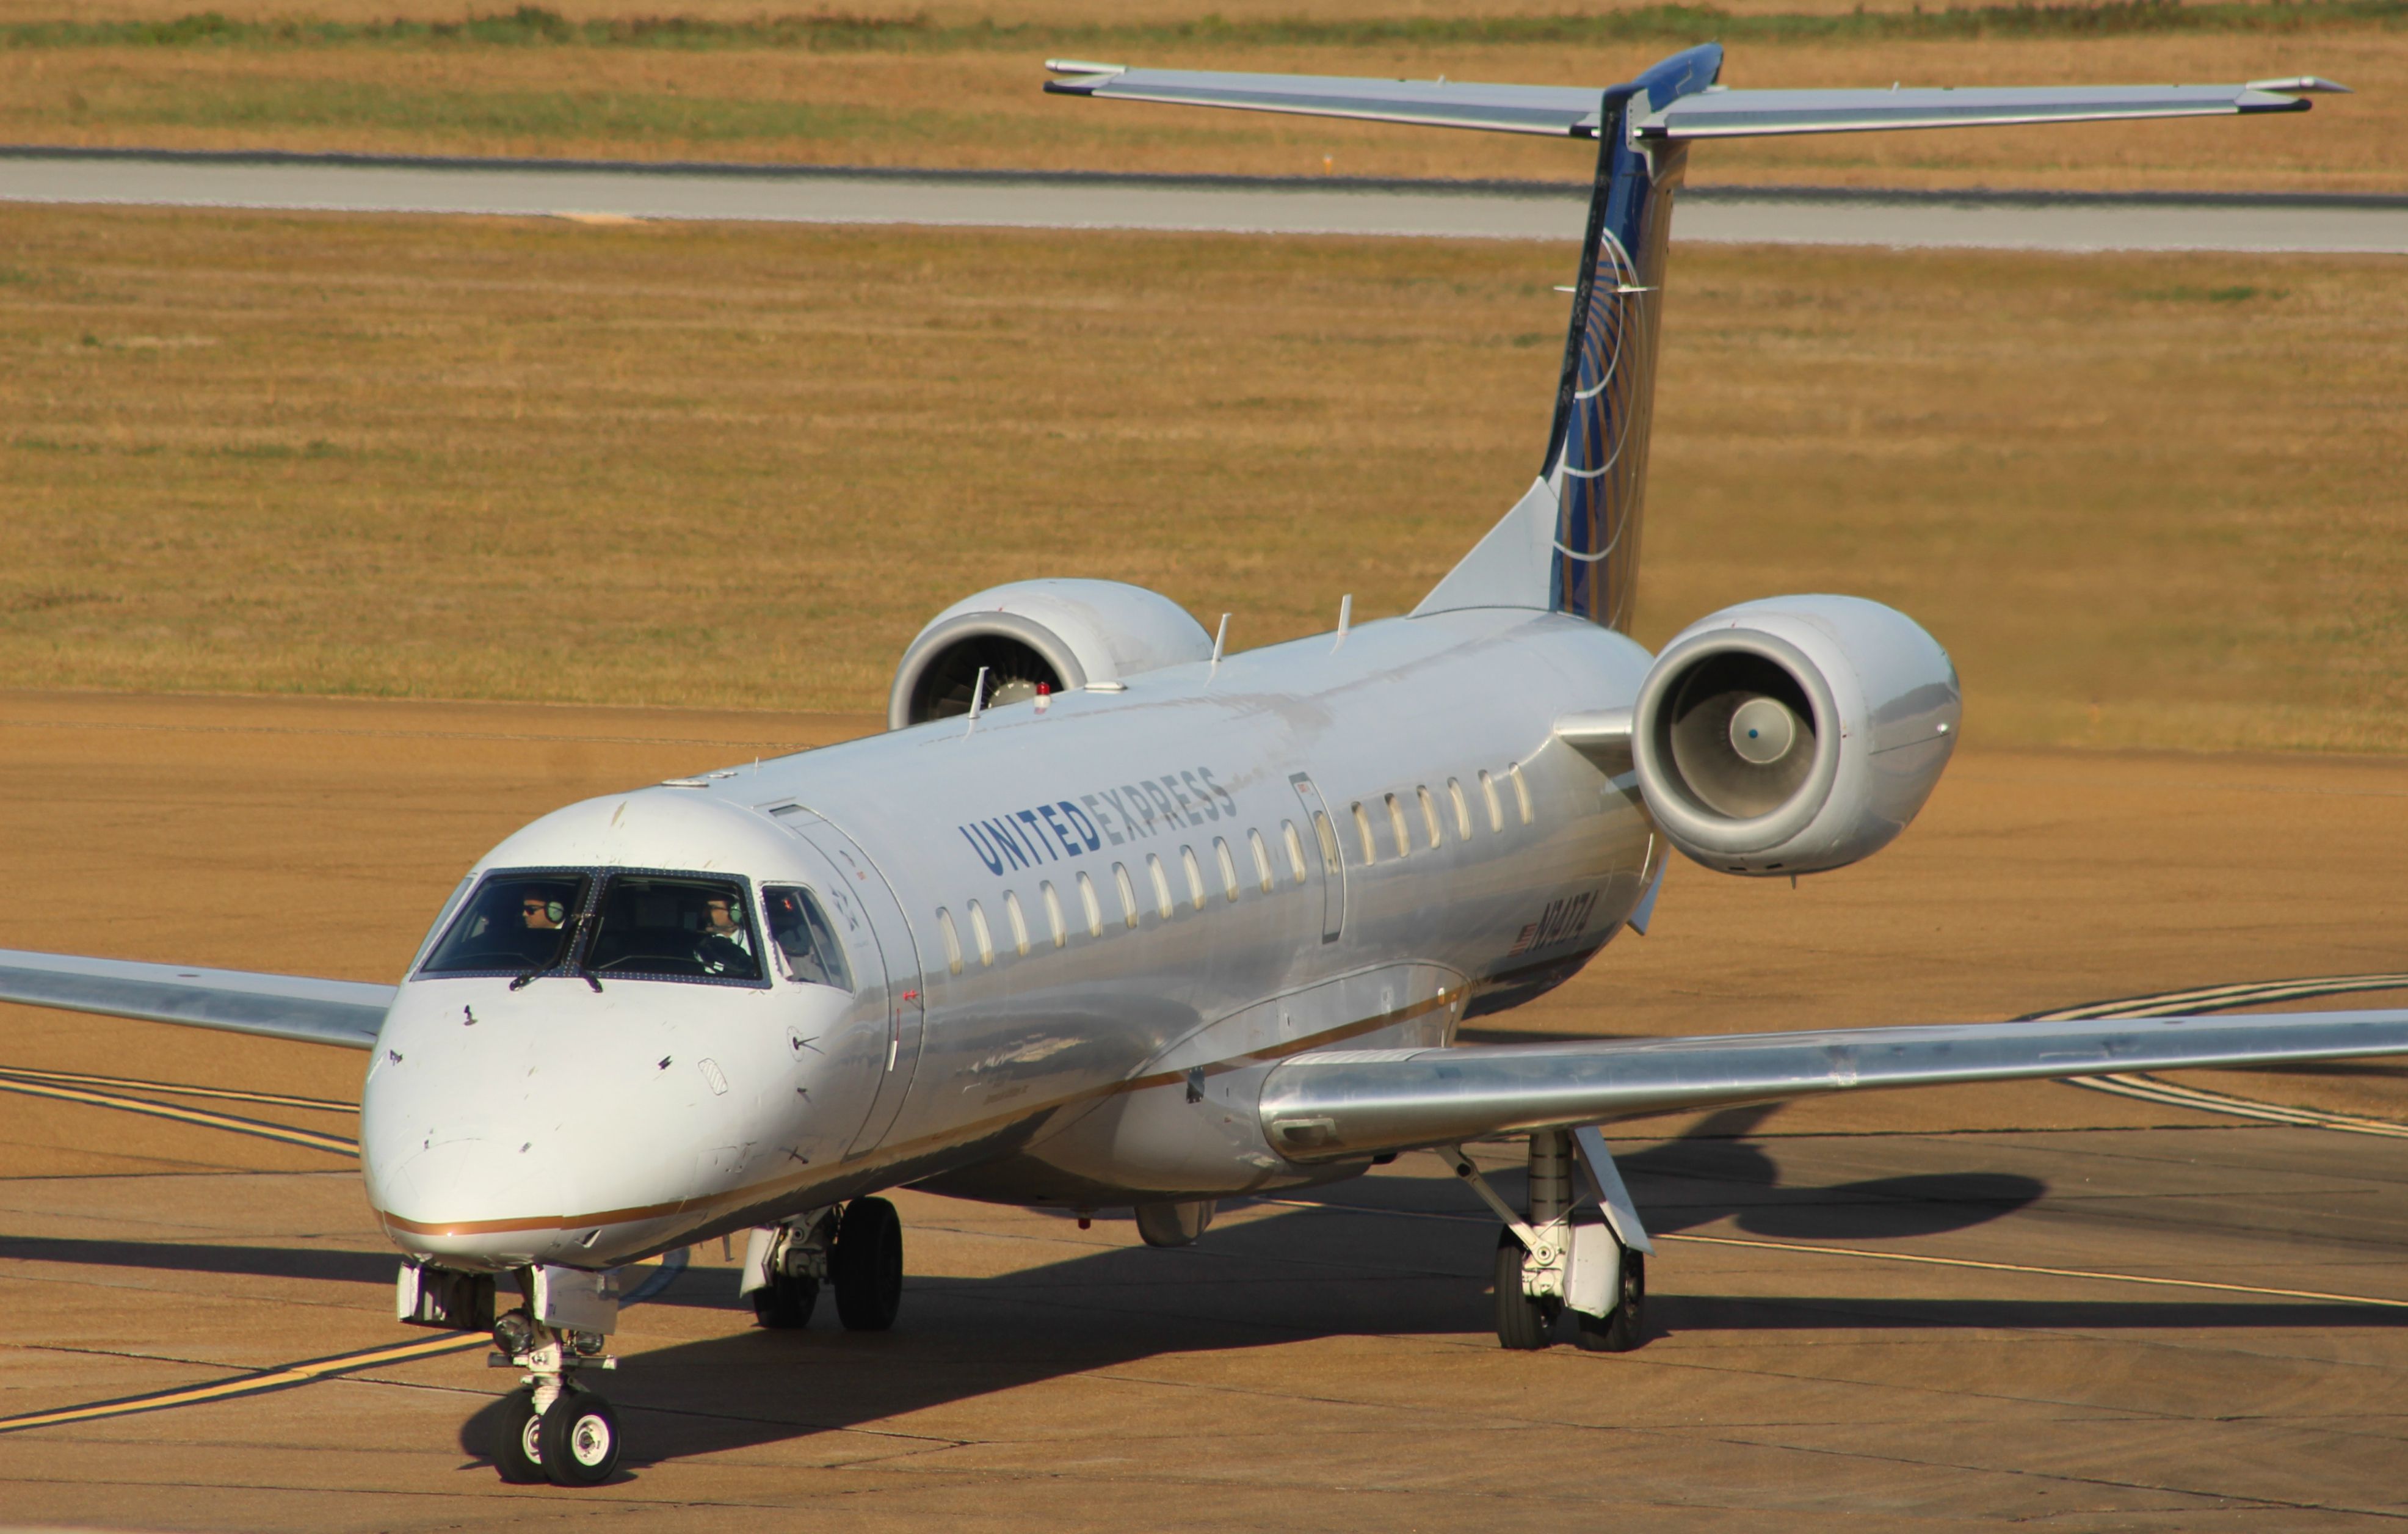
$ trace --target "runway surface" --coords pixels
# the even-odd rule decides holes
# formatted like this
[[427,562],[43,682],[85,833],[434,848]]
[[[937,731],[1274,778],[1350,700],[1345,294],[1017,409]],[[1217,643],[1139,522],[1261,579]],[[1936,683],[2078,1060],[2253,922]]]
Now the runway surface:
[[[0,149],[0,201],[663,220],[700,220],[1576,240],[1583,230],[1586,190],[1579,185],[947,172],[885,172],[758,166],[403,159],[349,156],[50,151]],[[2050,250],[2408,252],[2408,198],[1875,193],[1696,189],[1678,205],[1673,237],[1692,241]]]
[[[462,1440],[511,1377],[482,1367],[483,1341],[409,1332],[389,1319],[392,1267],[350,1168],[354,1053],[0,1008],[0,1507],[10,1521],[144,1528],[518,1527],[612,1512],[658,1527],[1554,1527],[1603,1515],[1648,1528],[1889,1528],[2045,1520],[2065,1527],[2374,1527],[2408,1516],[2408,1141],[2340,1123],[2408,1124],[2408,1066],[2181,1075],[2165,1086],[2308,1115],[2278,1124],[2210,1104],[2038,1082],[1651,1120],[1616,1133],[1636,1197],[1665,1240],[1650,1274],[1656,1338],[1635,1355],[1504,1354],[1487,1334],[1483,1289],[1494,1225],[1430,1157],[1315,1195],[1233,1206],[1197,1249],[1152,1252],[1119,1220],[1072,1220],[904,1194],[911,1278],[895,1334],[757,1331],[716,1245],[641,1274],[658,1292],[626,1316],[609,1389],[631,1431],[631,1472],[595,1493],[501,1486]],[[1619,943],[1556,996],[1491,1021],[1495,1038],[2112,1011],[2189,991],[2193,1005],[2330,1005],[2333,986],[2401,983],[2395,870],[2408,849],[2408,763],[1991,752],[1969,745],[1914,832],[1866,867],[1789,889],[1676,869],[1651,938]],[[462,867],[518,821],[574,796],[844,737],[870,720],[755,713],[0,693],[0,847],[7,847],[10,944],[389,979]]]

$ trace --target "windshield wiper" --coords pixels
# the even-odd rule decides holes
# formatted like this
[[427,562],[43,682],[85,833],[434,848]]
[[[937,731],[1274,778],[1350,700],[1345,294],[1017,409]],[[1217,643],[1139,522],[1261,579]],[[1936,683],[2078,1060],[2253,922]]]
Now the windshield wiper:
[[[584,980],[596,994],[604,990],[600,981],[581,961],[583,940],[591,917],[590,913],[579,917],[570,930],[567,941],[552,961],[530,969],[513,979],[508,987],[513,992],[521,990],[545,975],[564,970]],[[579,961],[572,967],[564,963],[570,955],[579,955]]]

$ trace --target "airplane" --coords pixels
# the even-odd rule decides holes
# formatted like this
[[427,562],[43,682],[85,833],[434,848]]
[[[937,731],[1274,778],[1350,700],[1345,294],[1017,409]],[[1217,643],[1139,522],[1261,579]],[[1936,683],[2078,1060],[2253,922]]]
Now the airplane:
[[[1462,1045],[1458,1029],[1562,984],[1625,927],[1645,933],[1673,856],[1733,877],[1799,877],[1857,863],[1904,832],[1950,760],[1962,717],[1958,678],[1942,646],[1904,613],[1844,595],[1780,595],[1707,613],[1652,655],[1630,637],[1668,223],[1690,140],[1756,135],[2301,110],[2331,83],[2307,77],[2234,86],[1851,91],[1727,91],[1719,47],[1700,46],[1607,90],[1178,72],[1057,62],[1055,93],[1556,135],[1598,144],[1592,198],[1543,468],[1524,495],[1410,613],[1237,653],[1168,598],[1129,584],[1060,577],[998,585],[939,612],[902,653],[883,735],[573,803],[509,836],[469,869],[392,986],[0,951],[0,999],[365,1050],[359,1152],[369,1205],[399,1250],[398,1320],[494,1337],[498,1360],[523,1372],[490,1453],[504,1480],[593,1485],[614,1474],[624,1444],[615,1412],[583,1376],[609,1362],[621,1267],[716,1237],[747,1237],[740,1287],[765,1327],[804,1326],[824,1287],[845,1328],[894,1326],[905,1268],[893,1187],[1090,1213],[1126,1208],[1152,1246],[1197,1240],[1222,1200],[1339,1182],[1410,1151],[1436,1151],[1498,1219],[1493,1321],[1500,1345],[1626,1350],[1643,1341],[1647,1234],[1599,1127],[1621,1118],[1863,1089],[2408,1054],[2408,1011],[1881,1026],[1669,1039]],[[1526,1192],[1511,1203],[1460,1149],[1498,1138],[1526,1140]]]

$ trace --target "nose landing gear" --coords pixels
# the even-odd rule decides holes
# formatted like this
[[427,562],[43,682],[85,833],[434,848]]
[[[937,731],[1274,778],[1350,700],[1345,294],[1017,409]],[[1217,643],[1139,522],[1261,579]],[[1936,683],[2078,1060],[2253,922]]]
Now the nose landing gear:
[[605,1398],[577,1383],[576,1372],[584,1369],[613,1369],[617,1361],[606,1355],[608,1335],[614,1330],[618,1298],[613,1276],[556,1268],[536,1268],[521,1271],[520,1284],[528,1305],[498,1317],[493,1326],[496,1351],[488,1357],[489,1366],[523,1369],[522,1386],[506,1398],[488,1451],[501,1479],[513,1484],[551,1483],[567,1487],[598,1484],[613,1475],[621,1459],[621,1435],[615,1412]]
[[523,1310],[511,1312],[495,1323],[496,1340],[505,1350],[522,1344],[523,1351],[498,1351],[488,1357],[492,1367],[515,1367],[526,1371],[521,1387],[507,1398],[488,1453],[502,1481],[517,1484],[551,1483],[566,1486],[595,1485],[610,1478],[621,1457],[621,1438],[615,1412],[605,1398],[577,1383],[573,1372],[580,1368],[613,1369],[616,1361],[603,1354],[604,1338],[599,1333],[545,1325]]

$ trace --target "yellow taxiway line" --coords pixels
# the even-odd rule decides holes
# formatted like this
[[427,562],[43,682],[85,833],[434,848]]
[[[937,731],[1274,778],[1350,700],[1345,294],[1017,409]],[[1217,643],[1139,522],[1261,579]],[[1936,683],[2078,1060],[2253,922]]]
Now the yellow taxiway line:
[[480,1334],[451,1335],[280,1366],[226,1380],[113,1401],[93,1403],[0,1418],[0,1433],[53,1426],[100,1420],[255,1395],[296,1386],[381,1365],[404,1363],[492,1346],[490,1337]]
[[1655,1235],[1653,1239],[1792,1253],[1802,1253],[1889,1262],[2157,1286],[2408,1310],[2408,1299],[2237,1284],[2226,1283],[2001,1262],[1783,1241],[1677,1233]]
[[[2029,1015],[2022,1021],[2128,1020],[2183,1011],[2220,1011],[2244,1006],[2369,991],[2408,989],[2408,973],[2377,973],[2230,984],[2133,997]],[[2128,1072],[2067,1078],[2068,1084],[2160,1105],[2256,1119],[2267,1122],[2408,1140],[2408,1124],[2272,1103],[2167,1082],[2149,1073]]]
[[356,1141],[317,1131],[140,1099],[63,1083],[36,1080],[26,1073],[0,1069],[0,1091],[111,1109],[264,1139],[296,1146],[356,1158],[360,1153]]
[[322,1111],[356,1114],[360,1110],[356,1102],[184,1083],[131,1079],[12,1066],[0,1066],[0,1076],[61,1084],[148,1091],[179,1097],[235,1101]]

